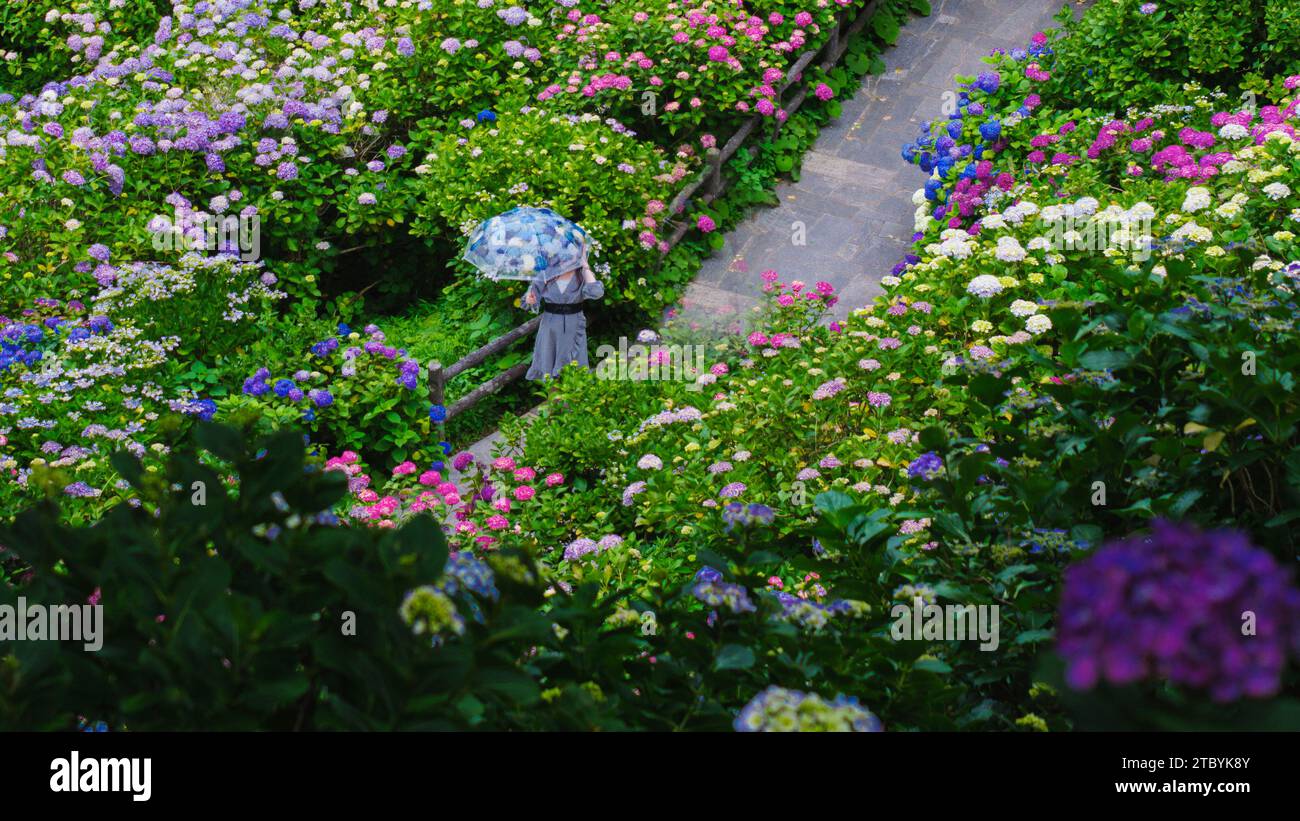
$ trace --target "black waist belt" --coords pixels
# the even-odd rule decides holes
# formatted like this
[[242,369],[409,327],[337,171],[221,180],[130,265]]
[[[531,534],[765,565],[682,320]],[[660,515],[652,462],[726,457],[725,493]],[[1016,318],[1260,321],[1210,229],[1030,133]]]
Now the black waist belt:
[[559,304],[543,300],[542,307],[544,312],[553,314],[568,315],[578,313],[583,310],[582,302],[567,304]]

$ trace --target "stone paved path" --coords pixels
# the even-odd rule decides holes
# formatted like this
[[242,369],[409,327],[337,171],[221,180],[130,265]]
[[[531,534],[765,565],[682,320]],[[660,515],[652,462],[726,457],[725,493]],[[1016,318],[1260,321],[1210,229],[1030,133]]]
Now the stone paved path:
[[[921,123],[939,116],[945,92],[953,89],[953,75],[978,73],[981,58],[993,50],[1024,46],[1033,33],[1048,27],[1065,0],[932,0],[932,14],[927,18],[914,17],[904,25],[897,44],[884,52],[885,73],[865,78],[856,95],[843,104],[841,117],[823,128],[813,149],[805,156],[800,180],[779,183],[777,190],[781,206],[757,210],[727,235],[725,247],[704,263],[683,304],[684,314],[716,315],[750,310],[760,293],[759,272],[771,267],[788,279],[831,281],[843,295],[835,311],[842,317],[881,291],[877,281],[900,259],[910,245],[914,209],[910,197],[924,182],[924,175],[899,157],[902,145],[915,137]],[[469,448],[479,460],[487,459],[502,439],[497,431]],[[806,246],[794,246],[791,225],[798,220],[806,227]]]
[[[774,268],[784,279],[827,280],[843,294],[835,312],[842,317],[881,291],[877,281],[902,257],[911,241],[914,208],[910,196],[925,182],[923,172],[900,159],[901,145],[915,138],[921,123],[939,116],[945,92],[954,89],[953,75],[977,73],[989,51],[1024,46],[1032,34],[1050,26],[1065,0],[932,0],[932,14],[927,18],[914,17],[904,25],[897,44],[883,53],[886,69],[881,75],[866,77],[856,96],[844,102],[841,117],[824,127],[811,152],[805,156],[800,181],[783,181],[777,188],[781,206],[757,210],[727,235],[725,247],[708,260],[688,291],[684,305],[687,313],[747,311],[760,295],[759,271]],[[807,245],[795,246],[793,223],[804,225]]]

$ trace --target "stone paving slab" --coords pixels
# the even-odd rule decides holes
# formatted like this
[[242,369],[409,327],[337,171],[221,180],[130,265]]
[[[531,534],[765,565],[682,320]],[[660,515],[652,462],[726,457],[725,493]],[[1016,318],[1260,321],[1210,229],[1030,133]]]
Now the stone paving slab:
[[[878,281],[907,252],[913,218],[912,193],[925,181],[921,172],[901,161],[900,146],[914,138],[921,123],[939,116],[945,92],[953,90],[953,75],[978,73],[982,57],[994,50],[1023,46],[1034,32],[1051,26],[1063,0],[935,0],[929,18],[913,18],[903,27],[897,44],[884,53],[885,70],[880,76],[867,76],[853,98],[844,101],[840,119],[825,126],[812,150],[805,156],[800,180],[778,184],[779,207],[755,211],[725,237],[724,247],[707,260],[684,301],[685,312],[744,311],[761,296],[759,272],[774,268],[784,279],[827,280],[843,293],[834,313],[842,317],[880,292]],[[807,244],[796,246],[796,223],[805,227]]]

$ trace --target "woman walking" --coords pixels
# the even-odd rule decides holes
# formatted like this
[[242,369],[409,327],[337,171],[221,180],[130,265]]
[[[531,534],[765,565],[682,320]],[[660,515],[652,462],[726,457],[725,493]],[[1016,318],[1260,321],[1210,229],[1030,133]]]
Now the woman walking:
[[583,309],[584,301],[600,299],[605,290],[586,263],[550,279],[538,278],[533,280],[523,300],[523,307],[535,313],[541,310],[542,318],[536,334],[532,364],[525,377],[530,380],[538,380],[547,376],[558,377],[563,368],[572,362],[588,367],[586,319]]

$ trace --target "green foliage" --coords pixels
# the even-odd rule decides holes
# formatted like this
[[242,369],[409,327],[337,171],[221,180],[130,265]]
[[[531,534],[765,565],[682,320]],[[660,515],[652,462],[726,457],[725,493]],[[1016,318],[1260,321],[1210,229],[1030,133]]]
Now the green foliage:
[[[1215,0],[1165,0],[1147,5],[1146,0],[1100,0],[1076,20],[1067,7],[1062,13],[1063,39],[1057,39],[1052,71],[1061,83],[1052,102],[1084,102],[1102,112],[1120,113],[1128,106],[1152,106],[1178,94],[1181,84],[1193,82],[1231,92],[1251,90],[1262,93],[1260,78],[1293,74],[1300,70],[1300,53],[1297,49],[1295,18],[1300,11],[1291,0],[1250,0],[1230,4]],[[1145,5],[1155,6],[1155,12],[1146,15],[1139,10]]]

